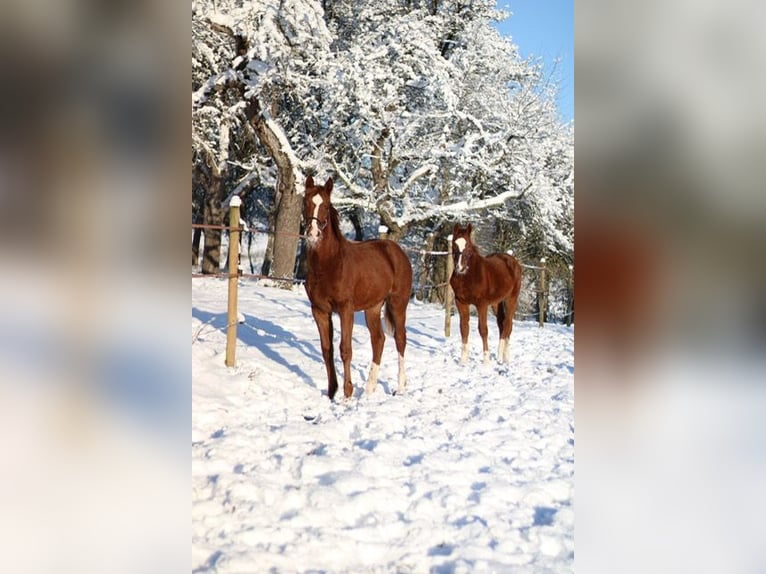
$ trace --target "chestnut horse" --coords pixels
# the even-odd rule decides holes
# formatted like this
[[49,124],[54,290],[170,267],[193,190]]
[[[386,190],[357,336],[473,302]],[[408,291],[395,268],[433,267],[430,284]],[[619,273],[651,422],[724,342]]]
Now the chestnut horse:
[[375,391],[385,338],[381,322],[381,310],[385,307],[385,317],[389,332],[393,331],[399,358],[398,385],[397,393],[404,393],[406,385],[404,355],[406,344],[405,320],[412,282],[411,263],[401,247],[389,240],[373,240],[358,242],[347,240],[341,232],[338,211],[330,204],[333,181],[330,177],[324,186],[314,184],[313,178],[309,175],[305,184],[304,213],[308,251],[308,273],[306,288],[319,333],[322,352],[328,379],[328,397],[332,400],[338,388],[333,351],[333,329],[331,313],[339,313],[341,334],[340,353],[344,368],[344,394],[347,399],[354,393],[351,379],[352,335],[354,312],[364,310],[372,345],[372,363],[365,391],[366,395]]
[[485,364],[489,362],[487,316],[490,305],[496,316],[500,336],[497,360],[502,363],[508,363],[510,356],[508,343],[512,328],[512,323],[521,286],[522,268],[514,257],[505,253],[493,253],[483,258],[471,237],[472,225],[463,228],[456,224],[453,229],[452,254],[454,261],[454,270],[450,280],[460,318],[460,330],[462,341],[461,362],[466,363],[468,355],[469,306],[474,305],[477,309],[479,321],[478,328],[483,343],[484,359]]

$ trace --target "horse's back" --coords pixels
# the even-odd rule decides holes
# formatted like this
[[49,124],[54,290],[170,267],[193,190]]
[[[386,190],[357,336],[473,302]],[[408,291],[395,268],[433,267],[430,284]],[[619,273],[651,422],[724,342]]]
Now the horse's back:
[[355,242],[349,241],[349,244],[358,257],[362,257],[366,259],[368,263],[374,263],[378,257],[384,258],[395,272],[411,271],[411,265],[409,259],[399,244],[391,240],[385,239],[370,239],[370,240]]
[[395,293],[409,300],[411,290],[412,280],[412,268],[409,259],[400,246],[391,240],[376,239],[360,242],[350,242],[348,251],[355,262],[353,266],[354,271],[353,276],[345,277],[354,285],[355,299],[359,300],[366,299],[368,295],[378,300],[383,300],[391,293]]
[[522,272],[521,266],[516,258],[511,255],[507,253],[495,253],[489,257],[494,257],[498,259],[503,262],[503,263],[514,280],[513,282],[520,281]]
[[401,289],[409,294],[412,283],[412,267],[409,258],[400,245],[393,241],[389,240],[380,240],[384,245],[396,277],[397,283],[397,290]]
[[520,265],[516,258],[506,253],[494,253],[487,256],[485,259],[493,265],[499,275],[504,278],[503,283],[507,283],[508,289],[512,295],[518,295],[521,283],[522,270]]

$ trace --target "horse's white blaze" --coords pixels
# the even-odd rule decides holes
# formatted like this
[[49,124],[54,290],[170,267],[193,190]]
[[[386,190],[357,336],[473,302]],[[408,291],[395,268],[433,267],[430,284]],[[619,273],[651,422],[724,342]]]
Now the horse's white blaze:
[[378,378],[379,369],[380,365],[373,362],[370,370],[366,387],[365,393],[369,394],[373,393],[376,387]]
[[317,219],[319,211],[320,206],[323,202],[323,198],[317,194],[312,198],[312,202],[315,206],[313,214],[313,218],[310,223],[309,238],[316,239],[320,235],[320,231],[318,227],[318,223]]
[[463,264],[463,252],[466,246],[466,239],[461,237],[453,241],[458,248],[460,255],[455,269],[459,272],[464,272],[465,268]]
[[398,385],[397,394],[401,394],[405,392],[407,382],[406,379],[405,367],[404,356],[400,354],[399,356]]

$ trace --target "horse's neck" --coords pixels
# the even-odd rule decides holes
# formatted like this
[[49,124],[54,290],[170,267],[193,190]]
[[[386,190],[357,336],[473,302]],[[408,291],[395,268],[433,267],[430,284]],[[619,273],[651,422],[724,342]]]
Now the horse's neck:
[[475,247],[472,255],[471,260],[470,267],[473,267],[475,273],[483,273],[486,264],[485,257],[481,255],[482,254]]
[[342,234],[332,231],[324,236],[319,246],[311,251],[311,255],[315,262],[319,264],[335,261],[340,254],[344,246],[347,241]]

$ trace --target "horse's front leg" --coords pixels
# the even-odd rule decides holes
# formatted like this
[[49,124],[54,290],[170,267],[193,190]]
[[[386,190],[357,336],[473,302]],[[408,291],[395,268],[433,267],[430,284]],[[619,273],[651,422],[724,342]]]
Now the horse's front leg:
[[372,363],[365,391],[365,394],[372,394],[375,390],[377,383],[385,337],[382,327],[381,320],[381,304],[365,311],[365,317],[370,336],[372,348]]
[[483,347],[484,365],[489,364],[488,330],[487,320],[488,314],[488,305],[484,304],[477,305],[477,309],[479,321],[478,328],[482,341]]
[[461,363],[467,363],[468,357],[468,347],[469,321],[470,317],[469,312],[470,309],[468,304],[462,303],[456,300],[456,307],[458,311],[460,319],[460,331],[462,344],[461,357]]
[[312,313],[318,328],[322,353],[326,369],[328,380],[328,397],[332,401],[338,388],[336,371],[334,366],[333,341],[333,330],[331,318],[331,313],[312,306]]
[[344,367],[344,394],[346,398],[350,398],[353,393],[353,385],[351,381],[352,336],[354,311],[352,307],[346,307],[340,311],[341,334],[340,351],[341,357]]

